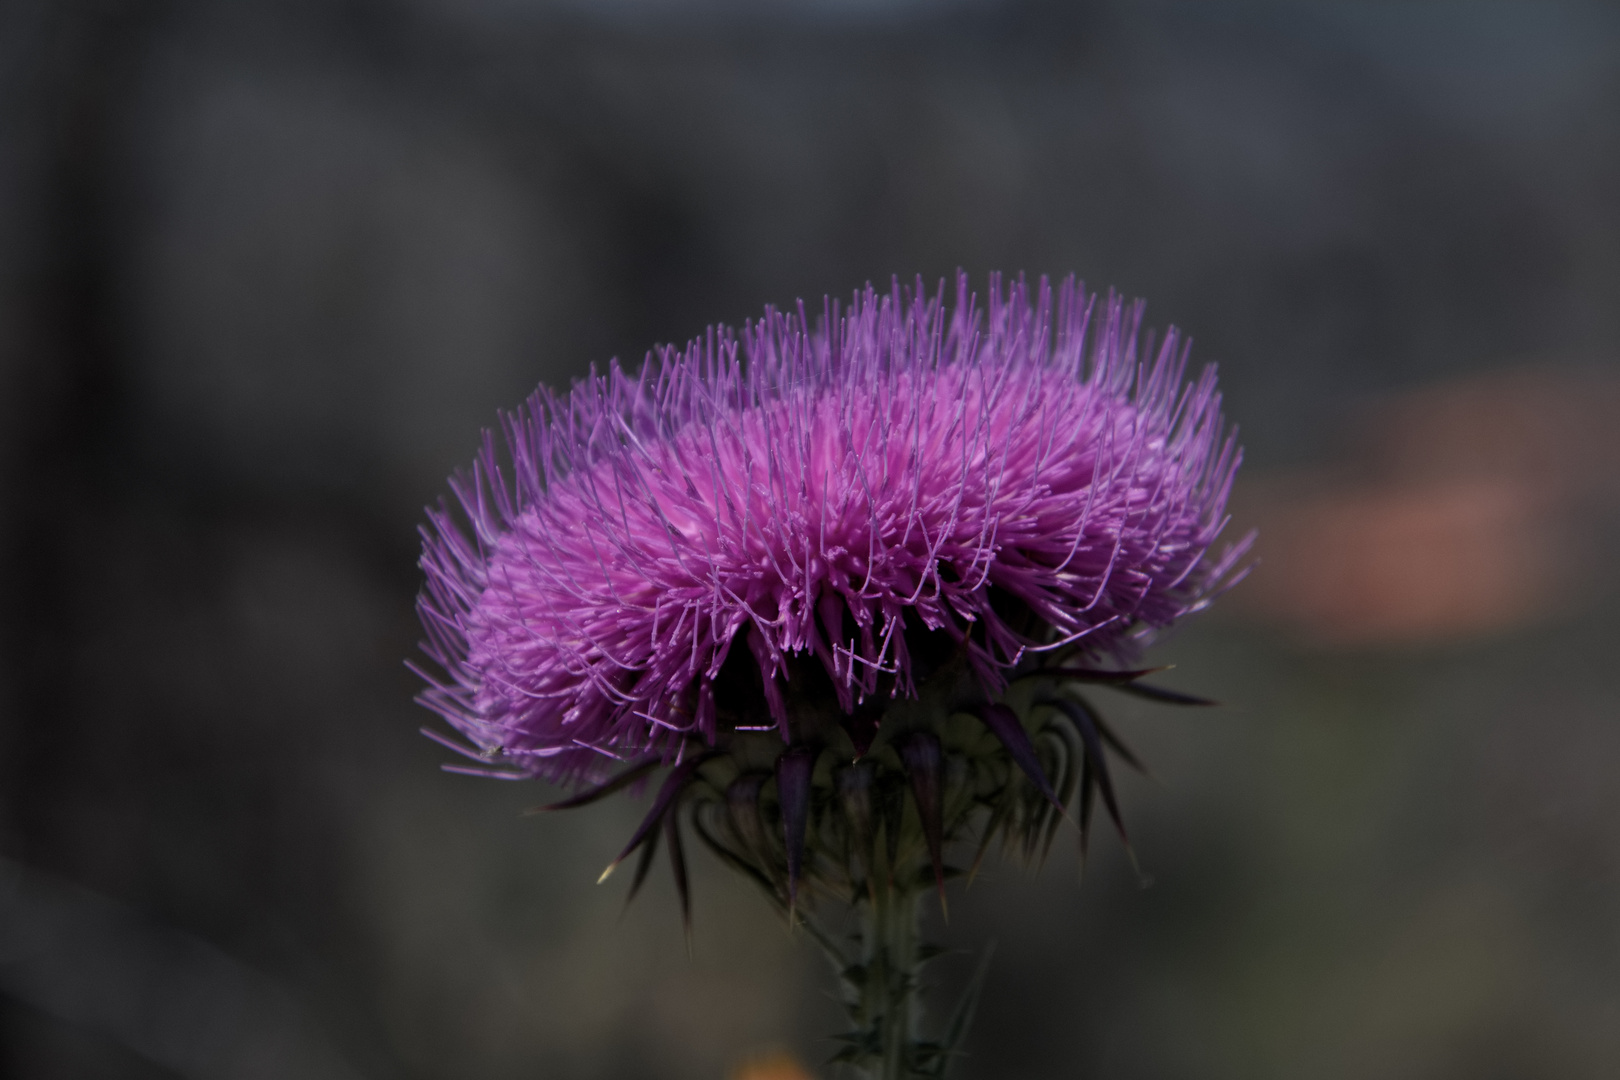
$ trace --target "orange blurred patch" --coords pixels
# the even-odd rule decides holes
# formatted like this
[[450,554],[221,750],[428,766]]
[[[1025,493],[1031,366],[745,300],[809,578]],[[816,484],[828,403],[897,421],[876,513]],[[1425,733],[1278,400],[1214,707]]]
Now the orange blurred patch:
[[1549,616],[1567,605],[1592,577],[1576,577],[1588,549],[1591,513],[1620,503],[1620,426],[1612,420],[1620,403],[1620,383],[1585,373],[1538,370],[1506,372],[1419,390],[1368,412],[1356,427],[1358,453],[1341,471],[1252,478],[1235,496],[1234,517],[1260,528],[1260,569],[1226,601],[1233,608],[1293,627],[1318,644],[1340,646],[1431,642],[1505,630]]
[[728,1080],[814,1080],[813,1075],[792,1055],[784,1051],[768,1051],[743,1059],[728,1075]]
[[1512,482],[1470,481],[1408,489],[1333,490],[1267,509],[1261,515],[1261,571],[1244,584],[1249,606],[1258,613],[1301,627],[1316,643],[1338,645],[1416,642],[1476,634],[1515,626],[1551,612],[1567,592],[1559,553],[1570,545],[1538,495]]

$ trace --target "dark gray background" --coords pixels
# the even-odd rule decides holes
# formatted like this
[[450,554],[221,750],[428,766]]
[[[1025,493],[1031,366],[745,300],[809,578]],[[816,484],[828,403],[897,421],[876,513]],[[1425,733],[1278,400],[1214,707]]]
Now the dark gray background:
[[[1620,9],[1571,3],[1190,4],[608,0],[256,0],[234,3],[7,0],[0,11],[0,1072],[19,1077],[718,1078],[745,1054],[777,1043],[815,1064],[837,1019],[818,960],[739,885],[702,863],[691,957],[663,881],[621,917],[623,883],[591,884],[639,813],[631,801],[538,821],[515,814],[547,791],[443,775],[401,660],[415,651],[416,521],[495,415],[534,387],[778,305],[914,275],[1069,272],[1150,300],[1149,321],[1183,326],[1221,375],[1249,450],[1250,517],[1277,519],[1275,490],[1334,491],[1380,441],[1379,402],[1520,370],[1610,388],[1620,351]],[[1567,521],[1558,588],[1506,618],[1342,641],[1289,615],[1292,590],[1273,588],[1180,632],[1159,652],[1178,684],[1234,703],[1218,713],[1117,708],[1158,779],[1125,785],[1133,838],[1156,884],[1142,892],[1110,837],[1078,887],[1071,843],[1037,876],[1003,865],[956,901],[948,941],[1001,943],[962,1078],[1601,1077],[1620,1060],[1620,746],[1611,574],[1616,461],[1575,444],[1536,521]],[[1336,555],[1310,543],[1276,550],[1275,566],[1331,576]],[[1574,390],[1534,416],[1563,433],[1559,411],[1597,400]],[[972,963],[955,958],[938,977],[958,984]]]

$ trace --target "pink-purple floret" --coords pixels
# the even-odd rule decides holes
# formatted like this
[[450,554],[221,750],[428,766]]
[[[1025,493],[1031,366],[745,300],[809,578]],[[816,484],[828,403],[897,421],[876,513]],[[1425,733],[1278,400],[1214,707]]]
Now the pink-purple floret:
[[[731,649],[746,649],[757,665],[771,720],[790,737],[786,656],[807,653],[824,666],[846,711],[871,694],[914,692],[904,617],[962,642],[986,694],[998,693],[1007,671],[1038,652],[1074,645],[1093,660],[1127,662],[1148,634],[1199,608],[1231,581],[1247,542],[1211,555],[1241,451],[1224,427],[1213,368],[1184,383],[1187,349],[1174,329],[1137,355],[1142,305],[1094,301],[1077,284],[992,286],[981,311],[962,277],[952,306],[922,291],[857,294],[846,313],[831,305],[813,331],[802,307],[651,355],[638,373],[613,365],[559,397],[542,388],[503,422],[504,452],[489,433],[474,467],[451,481],[472,535],[443,508],[429,511],[422,563],[428,582],[419,602],[429,654],[445,671],[421,696],[471,744],[470,754],[508,766],[506,774],[580,783],[617,763],[717,738],[714,682]],[[1045,627],[1024,637],[991,607],[992,587],[1022,601]]]

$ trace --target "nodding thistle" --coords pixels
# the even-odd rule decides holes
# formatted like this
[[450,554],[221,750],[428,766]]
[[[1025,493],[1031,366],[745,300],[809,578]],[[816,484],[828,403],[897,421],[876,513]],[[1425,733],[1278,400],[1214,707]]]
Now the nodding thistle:
[[[1083,694],[1094,684],[1188,705],[1202,700],[1140,683],[1135,663],[1146,641],[1236,581],[1251,537],[1214,552],[1240,450],[1223,422],[1213,369],[1186,381],[1187,346],[1176,330],[1142,339],[1142,304],[1090,297],[1080,286],[992,282],[982,309],[959,275],[954,293],[868,289],[812,322],[803,307],[652,353],[634,373],[613,364],[559,396],[542,388],[487,437],[474,466],[450,482],[461,510],[431,509],[423,540],[425,651],[440,669],[420,696],[460,737],[435,736],[477,762],[459,771],[553,781],[579,790],[551,809],[582,805],[667,769],[648,816],[614,864],[640,852],[635,888],[664,838],[685,911],[684,828],[761,890],[835,955],[854,1026],[838,1059],[877,1076],[942,1075],[967,1020],[942,1041],[920,1042],[911,1031],[917,967],[928,951],[916,941],[917,899],[978,862],[997,838],[1022,857],[1040,859],[1076,803],[1083,844],[1097,797],[1124,836],[1108,757],[1140,765]],[[855,906],[863,929],[847,947],[820,931],[813,912],[827,902]]]

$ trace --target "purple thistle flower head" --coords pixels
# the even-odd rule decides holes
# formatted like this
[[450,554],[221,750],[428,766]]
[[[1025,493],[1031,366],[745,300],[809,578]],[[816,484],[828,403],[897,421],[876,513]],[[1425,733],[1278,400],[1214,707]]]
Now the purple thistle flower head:
[[542,389],[502,422],[503,449],[489,433],[472,470],[451,480],[470,532],[442,505],[423,530],[426,585],[419,602],[428,655],[446,671],[421,694],[486,760],[503,759],[513,774],[573,783],[597,778],[618,760],[675,759],[696,741],[714,744],[731,730],[775,727],[788,742],[801,734],[809,687],[842,719],[892,697],[911,697],[942,647],[965,660],[989,701],[1018,667],[1056,649],[1109,664],[1129,661],[1147,636],[1199,608],[1231,580],[1248,542],[1212,553],[1241,451],[1223,424],[1213,368],[1186,383],[1186,344],[1174,329],[1141,345],[1141,303],[1096,302],[1071,280],[1057,289],[993,280],[982,310],[959,275],[954,305],[923,290],[858,293],[846,312],[830,301],[814,327],[802,308],[652,353],[639,371],[593,372],[564,396]]

